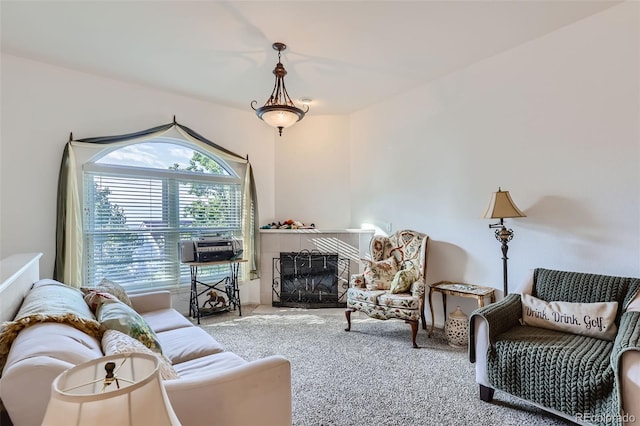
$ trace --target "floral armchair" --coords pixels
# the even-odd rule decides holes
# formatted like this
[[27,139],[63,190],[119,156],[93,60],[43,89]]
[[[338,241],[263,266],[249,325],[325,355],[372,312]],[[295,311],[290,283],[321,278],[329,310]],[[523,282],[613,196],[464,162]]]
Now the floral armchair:
[[383,320],[396,318],[403,320],[411,325],[413,347],[417,347],[416,338],[420,319],[422,319],[422,327],[426,329],[424,309],[425,297],[425,280],[427,264],[429,237],[425,234],[410,230],[401,230],[388,237],[374,236],[371,241],[370,248],[372,260],[361,259],[366,263],[364,274],[352,274],[347,295],[347,306],[345,313],[348,325],[345,331],[351,331],[351,312],[360,311],[372,318]]

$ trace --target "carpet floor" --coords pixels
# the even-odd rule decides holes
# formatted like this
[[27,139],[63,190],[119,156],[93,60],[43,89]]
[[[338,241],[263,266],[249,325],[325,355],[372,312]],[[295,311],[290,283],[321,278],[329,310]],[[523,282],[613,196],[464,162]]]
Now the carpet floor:
[[261,305],[243,307],[243,317],[234,312],[203,318],[200,325],[226,348],[247,360],[253,360],[276,354],[282,355],[290,360],[292,372],[292,413],[294,426],[338,426],[486,425],[569,425],[573,423],[545,412],[525,402],[497,390],[491,404],[479,400],[474,365],[469,362],[466,350],[449,347],[441,329],[430,339],[422,328],[418,334],[419,349],[411,348],[410,327],[402,321],[383,321],[371,319],[360,313],[352,314],[352,331],[344,332],[346,322],[343,309],[309,309],[275,308]]

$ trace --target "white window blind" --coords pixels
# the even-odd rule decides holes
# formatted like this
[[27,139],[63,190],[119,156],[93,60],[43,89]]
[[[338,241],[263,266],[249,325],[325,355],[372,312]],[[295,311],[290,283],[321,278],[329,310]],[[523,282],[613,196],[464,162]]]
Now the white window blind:
[[[189,283],[189,267],[180,264],[179,241],[222,232],[241,237],[242,197],[242,187],[239,179],[228,175],[215,175],[174,170],[147,169],[116,165],[94,164],[85,167],[84,180],[84,223],[86,279],[88,285],[98,284],[105,277],[131,289],[165,288]],[[226,266],[219,269],[206,268],[210,279],[225,275],[228,271]]]

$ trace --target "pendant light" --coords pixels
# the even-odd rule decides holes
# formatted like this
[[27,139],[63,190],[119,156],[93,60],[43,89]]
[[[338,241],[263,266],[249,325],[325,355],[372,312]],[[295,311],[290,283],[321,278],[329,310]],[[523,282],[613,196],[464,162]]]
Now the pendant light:
[[281,52],[286,49],[286,45],[279,42],[272,44],[273,49],[278,51],[278,62],[273,71],[275,78],[275,82],[273,90],[269,98],[263,106],[256,109],[257,100],[252,101],[251,106],[256,112],[257,116],[269,125],[279,130],[280,137],[282,134],[282,130],[291,126],[302,119],[309,110],[308,105],[304,111],[296,106],[288,95],[284,82],[284,78],[287,73],[281,61]]

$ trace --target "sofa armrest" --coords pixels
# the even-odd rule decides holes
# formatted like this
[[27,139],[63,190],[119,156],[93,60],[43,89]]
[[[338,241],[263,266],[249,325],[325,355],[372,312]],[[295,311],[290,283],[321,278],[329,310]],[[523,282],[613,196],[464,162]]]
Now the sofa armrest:
[[640,311],[627,311],[622,314],[618,331],[611,354],[611,363],[618,386],[622,412],[636,417],[633,418],[640,418]]
[[292,422],[291,387],[291,369],[289,361],[283,357],[277,355],[261,359],[218,373],[204,373],[200,377],[192,379],[183,379],[164,381],[166,391],[172,406],[182,424],[186,426],[208,423],[212,419],[218,424],[228,426],[260,425],[265,426],[290,426]]
[[135,294],[130,294],[128,295],[135,311],[139,313],[145,313],[163,309],[167,309],[172,307],[171,294],[167,289],[162,291],[159,291]]
[[490,345],[495,342],[495,337],[510,329],[515,326],[519,325],[519,321],[522,316],[521,298],[520,294],[510,294],[500,301],[478,309],[474,310],[470,316],[469,321],[469,356],[470,362],[474,363],[476,359],[476,352],[474,330],[475,332],[475,320],[480,319],[486,320],[487,325],[487,333]]

